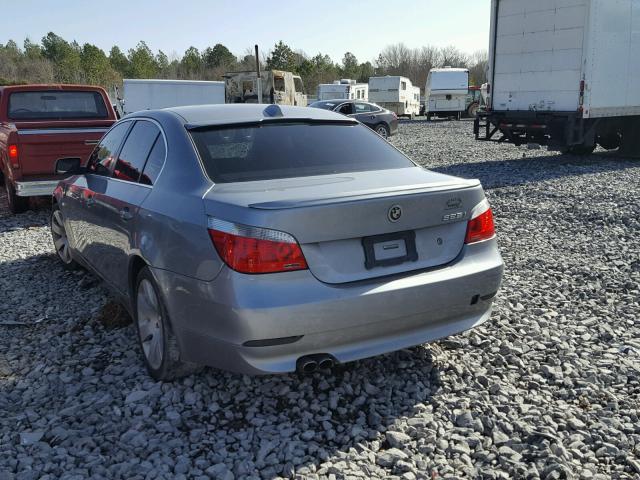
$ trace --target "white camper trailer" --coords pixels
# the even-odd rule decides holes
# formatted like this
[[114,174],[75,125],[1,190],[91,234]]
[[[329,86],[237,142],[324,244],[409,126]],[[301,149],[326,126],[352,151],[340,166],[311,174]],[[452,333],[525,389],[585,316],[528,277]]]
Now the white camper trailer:
[[430,70],[425,87],[425,109],[427,117],[430,118],[433,116],[446,117],[456,116],[459,120],[466,108],[466,101],[469,89],[469,74],[468,69],[447,67],[443,68],[435,68]]
[[341,79],[329,84],[318,84],[317,100],[350,99],[357,100],[368,101],[368,84],[360,84],[356,83],[356,80],[348,79]]
[[120,103],[121,113],[126,114],[143,110],[156,109],[179,106],[209,104],[225,104],[225,82],[217,81],[166,80],[160,79],[123,79],[123,99]]
[[382,77],[369,77],[369,101],[389,110],[396,113],[399,116],[407,116],[411,118],[419,114],[420,106],[420,102],[419,87],[414,87],[408,78],[400,76],[386,76]]

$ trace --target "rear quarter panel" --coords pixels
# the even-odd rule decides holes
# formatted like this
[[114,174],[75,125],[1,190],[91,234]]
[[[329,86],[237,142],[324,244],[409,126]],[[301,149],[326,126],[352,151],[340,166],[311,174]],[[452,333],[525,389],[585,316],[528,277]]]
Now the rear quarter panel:
[[223,266],[215,251],[207,230],[207,218],[204,210],[203,197],[212,184],[205,178],[189,136],[182,124],[172,113],[162,112],[155,119],[160,121],[167,140],[167,158],[162,171],[150,193],[141,206],[138,222],[135,245],[132,245],[132,251],[139,254],[150,266],[201,280],[213,280]]

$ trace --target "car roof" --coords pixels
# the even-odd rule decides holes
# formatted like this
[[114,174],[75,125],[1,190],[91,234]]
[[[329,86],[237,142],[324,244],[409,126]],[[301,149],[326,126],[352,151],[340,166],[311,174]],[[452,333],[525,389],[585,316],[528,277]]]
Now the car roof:
[[345,116],[331,111],[314,108],[280,105],[256,104],[219,104],[217,105],[201,105],[166,108],[162,110],[171,112],[181,117],[186,125],[193,126],[209,126],[256,122],[264,120],[279,119],[332,121],[345,122]]
[[317,104],[333,104],[356,103],[363,103],[367,104],[376,105],[378,105],[374,103],[366,100],[360,99],[330,99],[326,100],[318,100],[310,104],[310,105]]

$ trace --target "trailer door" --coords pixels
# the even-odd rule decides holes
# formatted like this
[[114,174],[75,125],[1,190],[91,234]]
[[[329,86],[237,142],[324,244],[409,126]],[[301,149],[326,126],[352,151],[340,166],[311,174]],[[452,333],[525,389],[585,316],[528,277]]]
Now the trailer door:
[[581,77],[585,28],[588,9],[588,0],[547,0],[543,1],[517,0],[499,0],[498,5],[494,58],[492,93],[492,105],[494,110],[503,111],[576,111],[579,106],[579,92]]

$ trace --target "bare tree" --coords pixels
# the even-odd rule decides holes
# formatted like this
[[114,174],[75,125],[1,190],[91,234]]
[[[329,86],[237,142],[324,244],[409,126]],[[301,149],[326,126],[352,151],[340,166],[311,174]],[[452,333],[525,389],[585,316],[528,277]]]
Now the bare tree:
[[470,84],[479,86],[487,82],[488,58],[488,52],[485,50],[480,50],[475,52],[471,55],[469,68],[470,80]]

